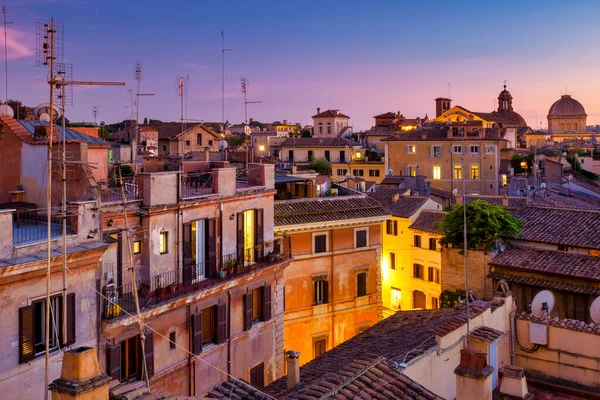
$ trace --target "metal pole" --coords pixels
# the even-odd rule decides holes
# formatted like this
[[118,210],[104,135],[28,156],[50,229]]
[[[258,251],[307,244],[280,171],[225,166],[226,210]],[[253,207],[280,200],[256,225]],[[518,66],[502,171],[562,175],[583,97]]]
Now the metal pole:
[[66,204],[67,200],[66,181],[66,127],[65,123],[66,85],[61,85],[62,125],[62,160],[61,164],[62,174],[62,194],[61,209],[62,231],[62,235],[63,275],[63,297],[62,318],[63,316],[62,334],[66,342],[67,328],[67,309],[66,305],[67,297],[67,261],[66,257],[67,243],[66,239],[67,231],[67,227]]
[[46,278],[45,337],[45,379],[44,383],[45,399],[48,399],[49,369],[50,324],[50,288],[51,266],[51,202],[52,164],[52,134],[54,122],[53,120],[54,92],[54,37],[55,33],[54,26],[54,20],[52,17],[48,31],[49,59],[49,81],[50,87],[49,124],[48,162],[47,181],[47,253]]
[[6,7],[2,6],[3,17],[4,23],[4,42],[5,64],[5,102],[9,101],[8,100],[8,67],[7,46],[7,30],[6,11]]
[[[466,347],[469,348],[470,346],[470,316],[469,293],[468,268],[468,256],[467,233],[466,203],[466,199],[465,180],[465,173],[463,173],[462,178],[462,192],[463,214],[463,247],[464,257],[465,279],[466,303],[467,320],[466,324],[467,332],[466,334],[467,338]],[[462,151],[463,169],[464,167],[464,160],[465,148],[464,139],[465,131],[463,122],[462,131]]]
[[222,122],[223,128],[222,128],[224,131],[224,121],[225,123],[224,116],[224,59],[225,55],[224,40],[224,32],[225,31],[221,30],[222,42],[222,91]]

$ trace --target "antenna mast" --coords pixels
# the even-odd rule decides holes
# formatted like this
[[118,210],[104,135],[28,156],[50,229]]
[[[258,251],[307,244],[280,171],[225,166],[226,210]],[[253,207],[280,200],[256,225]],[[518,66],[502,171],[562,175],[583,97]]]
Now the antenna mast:
[[5,64],[5,104],[8,100],[8,66],[7,45],[7,24],[11,24],[14,22],[7,22],[6,17],[6,7],[2,6],[3,17],[4,29],[4,42]]
[[178,87],[181,106],[181,129],[183,133],[184,131],[184,81],[183,77],[179,77],[179,85]]
[[98,110],[98,106],[94,105],[93,109],[94,121],[94,125],[97,126],[97,120]]
[[224,116],[225,112],[224,99],[225,86],[224,81],[225,83],[225,52],[227,51],[231,51],[234,49],[226,49],[225,46],[224,36],[224,32],[225,31],[221,30],[222,42],[222,122],[223,130],[225,129],[224,125],[225,121],[225,117]]
[[242,92],[244,95],[244,104],[245,120],[244,129],[245,135],[245,139],[244,143],[246,147],[246,170],[248,167],[249,159],[249,155],[251,147],[250,134],[250,130],[248,125],[247,106],[249,104],[258,104],[263,102],[261,101],[247,101],[248,87],[248,82],[247,78],[241,78],[241,84]]
[[[466,326],[467,330],[466,335],[467,342],[465,347],[470,348],[470,315],[469,292],[468,269],[468,256],[467,233],[467,215],[466,208],[465,171],[462,171],[462,192],[463,214],[463,251],[464,261],[465,277],[466,307],[467,317]],[[464,125],[467,122],[462,122],[461,149],[463,170],[464,168],[465,143],[464,145],[465,130]]]
[[139,116],[139,108],[140,96],[154,96],[154,94],[145,94],[140,93],[140,89],[142,72],[142,62],[136,62],[135,78],[137,81],[136,107],[136,117],[135,121],[136,127],[136,145],[135,143],[136,150],[132,145],[132,162],[135,162],[136,157],[137,153],[137,147],[140,141]]

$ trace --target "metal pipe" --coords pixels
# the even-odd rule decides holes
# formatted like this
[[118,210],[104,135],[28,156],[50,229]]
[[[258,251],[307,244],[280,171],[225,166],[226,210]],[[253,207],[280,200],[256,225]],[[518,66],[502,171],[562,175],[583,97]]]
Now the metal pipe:
[[[465,194],[466,196],[465,183],[465,175],[463,170],[462,179],[462,189],[463,219],[463,246],[464,258],[465,280],[466,302],[466,310],[467,314],[466,329],[467,329],[466,336],[466,347],[469,348],[470,346],[470,317],[469,294],[468,267],[468,256],[467,233],[466,201]],[[464,167],[464,158],[465,148],[464,141],[465,131],[463,122],[462,127],[462,142],[461,146],[462,154],[462,163]]]

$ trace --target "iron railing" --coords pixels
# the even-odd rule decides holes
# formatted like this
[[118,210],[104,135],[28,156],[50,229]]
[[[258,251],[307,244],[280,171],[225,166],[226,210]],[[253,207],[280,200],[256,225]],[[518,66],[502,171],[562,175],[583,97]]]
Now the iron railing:
[[[36,242],[46,240],[48,236],[48,228],[47,223],[48,219],[46,210],[17,210],[13,212],[13,244],[23,244],[29,242]],[[50,218],[51,225],[50,230],[51,238],[62,236],[62,219],[60,214],[53,212]],[[67,235],[72,233],[70,225],[67,222]]]
[[[183,295],[209,288],[223,282],[286,260],[290,258],[289,245],[276,244],[273,251],[269,251],[262,245],[249,249],[241,249],[231,254],[174,270],[136,281],[140,308],[142,310],[157,304],[170,301]],[[104,288],[104,294],[108,300],[104,300],[104,307],[103,318],[109,320],[127,314],[132,314],[136,312],[133,284],[127,284],[120,287],[109,285]],[[288,243],[287,238],[283,238]]]
[[[108,180],[97,180],[100,188],[101,202],[111,202],[122,201],[121,179],[110,179]],[[123,177],[122,180],[123,191],[125,195],[126,200],[134,200],[139,198],[139,194],[138,185],[135,177]]]
[[196,197],[214,193],[214,181],[212,172],[207,172],[193,171],[182,175],[181,180],[181,194],[182,198]]

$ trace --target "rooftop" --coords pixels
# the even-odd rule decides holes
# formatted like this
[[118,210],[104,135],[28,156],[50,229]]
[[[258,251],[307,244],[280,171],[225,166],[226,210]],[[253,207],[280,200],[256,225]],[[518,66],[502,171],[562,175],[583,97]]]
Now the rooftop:
[[429,199],[428,197],[412,196],[405,196],[401,195],[407,190],[398,188],[384,187],[380,187],[374,192],[368,193],[368,196],[376,200],[389,212],[394,216],[404,218],[408,218],[417,212]]
[[[495,205],[502,207],[503,205],[503,196],[480,196],[466,195],[464,198],[464,202],[467,204],[477,200],[482,200]],[[508,197],[508,205],[507,209],[519,209],[527,205],[527,197]]]
[[[427,125],[420,128],[406,132],[400,135],[391,136],[381,140],[386,141],[411,141],[415,142],[422,141],[458,141],[463,138],[460,136],[448,137],[448,127],[439,125]],[[504,140],[499,129],[484,129],[485,133],[484,137],[479,137],[465,136],[464,140],[467,142],[472,141],[497,141]]]
[[[66,141],[79,141],[87,143],[89,145],[110,146],[110,143],[103,140],[97,137],[92,136],[84,134],[68,128],[66,128]],[[49,126],[48,122],[36,121],[22,120],[18,120],[19,124],[31,135],[31,138],[33,138],[35,134],[35,126]],[[59,126],[55,126],[58,136],[59,140],[62,140],[63,134],[62,126],[58,125]]]
[[281,143],[280,147],[296,147],[300,148],[302,147],[306,148],[325,147],[337,147],[344,148],[347,146],[352,147],[357,146],[361,146],[360,144],[354,141],[342,138],[335,137],[337,138],[304,137],[297,138],[288,138]]
[[343,198],[337,197],[327,197],[292,200],[276,201],[274,208],[274,225],[279,228],[287,226],[294,225],[350,220],[354,222],[364,222],[360,219],[371,218],[385,219],[389,214],[378,202],[368,197],[362,196],[344,196]]
[[439,233],[437,228],[442,219],[446,212],[438,211],[423,210],[414,222],[414,223],[409,226],[409,230],[410,229],[418,230],[433,233]]
[[568,252],[517,246],[509,246],[504,252],[500,253],[492,259],[489,265],[523,271],[535,272],[581,278],[589,280],[600,281],[600,257]]
[[529,321],[548,325],[560,328],[600,335],[600,323],[586,323],[583,321],[575,320],[571,319],[547,316],[541,318],[537,317],[530,313],[523,312],[523,313],[517,315],[517,319]]
[[523,226],[521,232],[515,237],[518,239],[529,241],[596,249],[600,249],[600,211],[592,210],[557,208],[533,206],[528,206],[512,212],[512,215],[523,221]]
[[588,294],[594,296],[600,296],[600,287],[594,286],[589,283],[585,282],[578,284],[565,282],[564,280],[548,279],[532,276],[516,275],[505,272],[493,271],[488,274],[488,278],[492,278],[497,281],[504,280],[509,283],[521,284],[527,286],[544,288],[545,289],[568,292]]
[[331,109],[319,113],[312,116],[312,118],[331,118],[329,117],[345,118],[349,119],[350,117],[344,114],[343,114],[338,110],[331,110]]
[[[157,130],[158,134],[159,140],[173,139],[182,133],[182,126],[181,122],[157,122],[149,124],[140,125],[140,130],[151,128]],[[218,138],[218,136],[213,130],[206,126],[201,123],[186,123],[184,126],[186,131],[193,129],[199,126],[207,133],[212,135]]]

